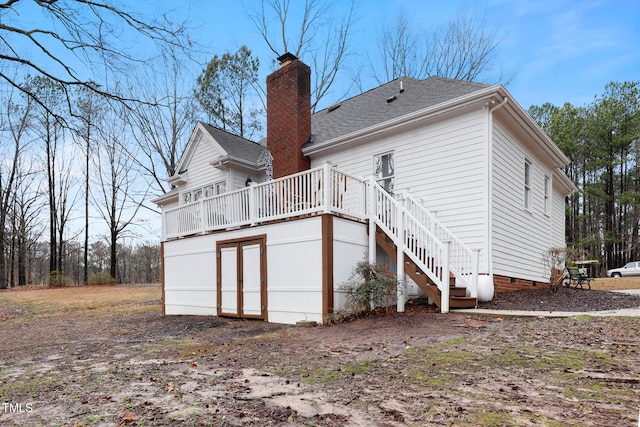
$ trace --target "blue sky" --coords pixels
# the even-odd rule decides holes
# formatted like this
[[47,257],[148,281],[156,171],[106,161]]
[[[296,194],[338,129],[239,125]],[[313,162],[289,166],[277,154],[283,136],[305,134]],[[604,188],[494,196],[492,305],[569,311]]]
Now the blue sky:
[[[435,1],[413,0],[355,0],[356,16],[353,39],[354,52],[374,52],[376,39],[385,21],[395,17],[402,9],[409,15],[413,25],[427,29],[445,23],[462,10],[473,8],[486,11],[486,22],[496,29],[501,40],[497,62],[512,78],[506,87],[524,108],[548,102],[558,105],[568,102],[580,106],[590,102],[595,96],[603,93],[605,85],[611,81],[640,80],[640,2],[636,0],[607,1],[603,0],[521,0]],[[194,39],[203,46],[209,57],[236,49],[244,43],[264,61],[272,57],[245,12],[259,3],[259,0],[246,0],[239,2],[189,0],[181,3],[180,10],[172,10],[176,17],[187,17],[194,28]],[[175,2],[155,2],[158,9],[170,10],[175,7]],[[346,8],[349,2],[339,0],[335,12],[339,17],[342,7]],[[339,84],[348,84],[345,75]],[[263,69],[264,75],[269,71],[266,65]]]

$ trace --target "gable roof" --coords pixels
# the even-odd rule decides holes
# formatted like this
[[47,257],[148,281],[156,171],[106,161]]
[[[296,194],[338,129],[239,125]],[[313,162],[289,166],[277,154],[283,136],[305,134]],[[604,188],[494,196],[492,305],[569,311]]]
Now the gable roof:
[[199,122],[203,127],[215,140],[229,157],[257,165],[261,160],[266,150],[266,147],[208,124],[201,122]]
[[422,80],[404,76],[342,102],[331,106],[312,115],[312,134],[309,146],[320,143],[420,110],[490,87],[489,85],[440,77],[432,77]]
[[215,162],[220,164],[231,162],[253,168],[260,168],[266,147],[198,120],[176,169],[174,176],[168,178],[169,182],[176,181],[182,173],[186,171],[197,146],[200,141],[204,138],[211,143],[215,144],[222,155]]

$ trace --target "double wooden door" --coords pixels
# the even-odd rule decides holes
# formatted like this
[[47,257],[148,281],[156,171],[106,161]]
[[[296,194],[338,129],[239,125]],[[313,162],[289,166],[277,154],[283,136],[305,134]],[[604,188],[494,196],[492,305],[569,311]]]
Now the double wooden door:
[[217,247],[217,312],[219,316],[262,319],[267,321],[266,262],[266,236],[255,236],[247,239],[218,242]]

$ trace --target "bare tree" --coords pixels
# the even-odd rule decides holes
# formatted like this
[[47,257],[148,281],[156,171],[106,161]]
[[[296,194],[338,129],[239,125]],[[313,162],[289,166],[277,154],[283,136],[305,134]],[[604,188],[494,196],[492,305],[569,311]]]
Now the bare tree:
[[94,273],[99,273],[105,270],[106,265],[110,263],[109,259],[110,253],[110,248],[105,244],[103,240],[98,240],[90,244],[90,256],[89,260],[90,264],[90,270]]
[[191,78],[184,74],[186,67],[175,51],[169,51],[162,58],[165,72],[153,73],[143,81],[139,81],[136,85],[137,90],[156,96],[148,105],[139,105],[127,116],[129,129],[136,143],[135,148],[137,155],[131,157],[135,164],[149,179],[154,193],[161,194],[169,190],[166,178],[173,175],[186,144],[188,133],[192,128],[196,115],[196,106],[191,85],[185,86],[183,82]]
[[146,186],[142,189],[136,187],[136,182],[139,180],[135,173],[134,163],[132,159],[135,155],[124,143],[121,138],[125,134],[126,120],[121,118],[114,118],[113,125],[103,130],[101,143],[94,152],[94,165],[97,184],[96,190],[91,193],[94,204],[109,230],[110,250],[110,275],[117,280],[117,244],[124,231],[132,225],[137,214],[148,194],[148,187]]
[[25,148],[28,144],[25,140],[31,114],[31,100],[27,98],[23,104],[15,103],[10,93],[4,100],[5,110],[1,116],[3,135],[0,136],[0,159],[0,289],[5,289],[8,285],[8,281],[5,244],[7,240],[6,230],[8,214],[12,210],[15,194],[15,188],[18,181],[20,158]]
[[44,231],[40,223],[40,209],[43,205],[41,184],[38,170],[33,170],[33,163],[30,168],[25,165],[27,162],[21,159],[16,166],[18,171],[14,191],[12,215],[13,219],[12,239],[15,243],[15,257],[17,261],[17,284],[24,287],[28,281],[27,273],[28,267],[28,253]]
[[89,224],[90,174],[90,159],[92,150],[96,137],[94,134],[100,130],[102,124],[101,121],[105,108],[103,99],[99,97],[93,92],[83,87],[79,87],[77,93],[75,102],[77,106],[79,124],[74,132],[74,136],[84,153],[84,206],[85,212],[83,262],[83,272],[82,283],[87,283],[88,275],[89,231],[90,222]]
[[36,106],[34,118],[33,134],[43,143],[45,171],[46,169],[49,216],[50,272],[60,271],[63,266],[64,241],[66,228],[75,200],[75,195],[70,195],[71,181],[71,170],[70,159],[74,156],[65,156],[64,135],[65,127],[54,112],[65,102],[65,88],[58,83],[49,79],[40,77],[33,77],[24,86],[29,88],[29,92],[36,98],[30,98]]
[[157,283],[160,279],[160,272],[161,268],[160,257],[160,244],[149,242],[144,242],[144,243],[137,245],[133,253],[133,258],[132,263],[135,267],[133,276],[130,281],[133,283]]
[[406,12],[401,12],[396,18],[395,22],[385,24],[378,40],[377,57],[369,57],[369,64],[374,78],[381,84],[400,77],[407,76],[421,79],[433,76],[437,76],[470,81],[503,78],[495,63],[495,54],[501,42],[497,32],[488,25],[484,14],[476,10],[469,10],[458,14],[446,24],[436,27],[431,32],[415,28]]
[[401,76],[409,76],[420,78],[425,74],[425,61],[419,57],[421,38],[418,32],[412,26],[406,13],[402,13],[397,16],[396,21],[391,24],[385,22],[378,44],[378,48],[379,60],[375,61],[370,60],[371,67],[374,77],[380,85]]
[[[54,110],[35,93],[30,86],[23,85],[5,71],[12,65],[23,70],[25,74],[45,78],[59,85],[67,97],[68,112],[73,110],[69,96],[71,87],[81,86],[101,96],[122,102],[127,102],[133,99],[117,92],[109,83],[113,74],[130,70],[137,64],[143,63],[149,58],[135,57],[129,53],[132,49],[122,49],[122,45],[147,43],[162,46],[170,45],[182,48],[188,45],[185,41],[185,27],[179,26],[174,28],[169,22],[156,22],[130,12],[110,0],[53,0],[43,1],[3,0],[0,4],[0,61],[5,67],[0,68],[0,79],[23,92],[51,114],[64,122],[65,116],[58,110]],[[84,75],[91,75],[91,80],[85,79]]]
[[259,9],[250,12],[249,16],[265,42],[276,57],[288,52],[306,60],[312,68],[312,93],[311,110],[315,111],[319,103],[329,92],[349,55],[349,42],[352,32],[353,6],[339,19],[333,13],[337,7],[337,2],[332,0],[306,0],[300,17],[294,17],[291,8],[291,0],[261,0]]

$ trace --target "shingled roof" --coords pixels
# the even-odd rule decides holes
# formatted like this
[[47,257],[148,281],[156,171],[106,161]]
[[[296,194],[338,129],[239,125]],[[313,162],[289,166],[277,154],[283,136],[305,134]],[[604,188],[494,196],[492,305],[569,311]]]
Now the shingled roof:
[[485,84],[450,79],[439,77],[432,77],[422,80],[409,77],[402,77],[337,104],[331,106],[312,115],[312,134],[311,139],[307,146],[324,142],[343,135],[359,130],[435,105],[469,94],[490,86]]
[[203,122],[200,122],[205,129],[227,153],[231,157],[244,160],[254,164],[261,162],[266,148],[258,143],[253,142]]
[[[310,140],[305,146],[309,146],[326,141],[429,107],[484,89],[490,85],[438,77],[432,77],[422,80],[409,77],[396,79],[337,104],[331,106],[312,115],[312,134]],[[231,157],[244,160],[256,164],[262,161],[266,147],[208,124],[201,122],[203,126]]]

